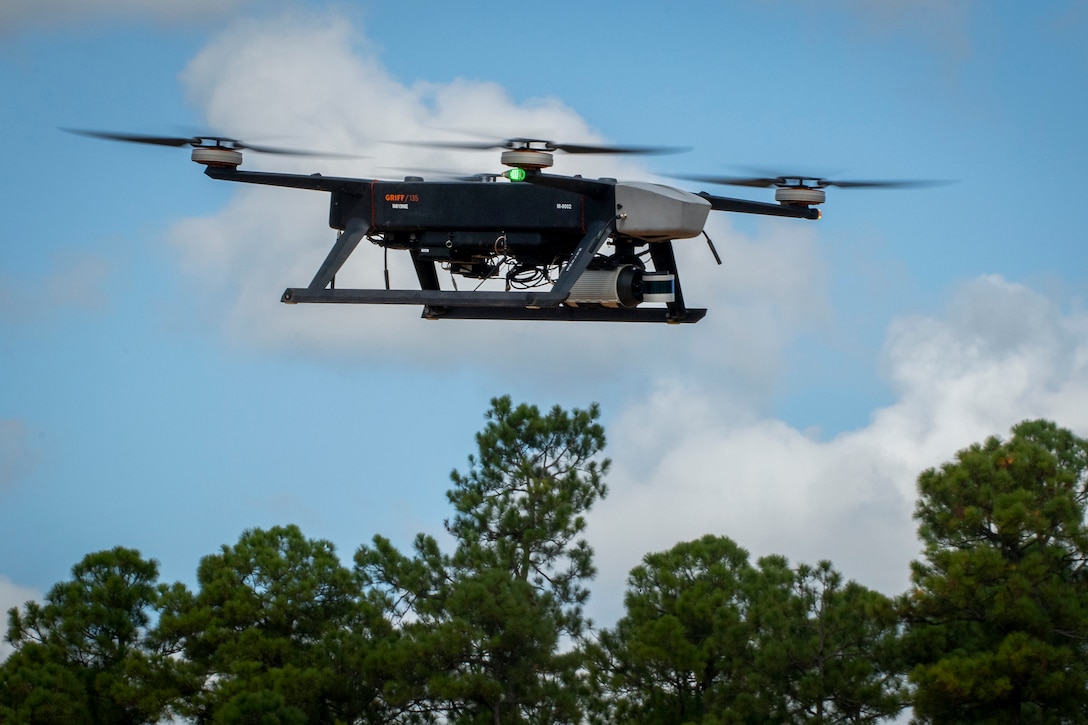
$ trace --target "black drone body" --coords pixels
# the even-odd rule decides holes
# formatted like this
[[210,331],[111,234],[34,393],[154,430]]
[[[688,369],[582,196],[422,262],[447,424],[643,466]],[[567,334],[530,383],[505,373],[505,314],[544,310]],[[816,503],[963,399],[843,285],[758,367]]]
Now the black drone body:
[[[547,175],[531,169],[522,182],[455,181],[384,181],[239,171],[231,167],[208,166],[207,175],[218,179],[331,192],[330,226],[342,232],[308,287],[287,289],[281,298],[288,303],[422,304],[424,318],[464,318],[697,322],[707,311],[685,307],[671,241],[700,235],[715,198],[684,192],[664,186]],[[337,289],[334,277],[363,238],[411,255],[420,289]],[[497,279],[506,281],[506,291],[442,290],[440,271],[472,281]],[[754,202],[733,202],[751,212],[815,218],[818,213],[809,209]]]
[[[425,318],[576,320],[689,323],[703,319],[707,310],[685,306],[672,242],[705,235],[703,228],[711,210],[814,219],[821,215],[814,206],[823,200],[822,179],[810,180],[819,193],[788,193],[775,204],[690,192],[658,184],[545,174],[556,151],[571,153],[658,153],[660,149],[566,145],[526,138],[486,144],[432,144],[449,147],[503,149],[501,160],[511,171],[459,180],[429,181],[411,176],[399,181],[241,171],[242,150],[297,154],[308,152],[254,146],[221,137],[171,138],[95,132],[78,132],[102,138],[160,145],[193,147],[192,160],[205,166],[206,175],[219,180],[313,190],[330,193],[329,225],[339,232],[335,243],[308,286],[287,289],[281,296],[284,303],[419,304]],[[336,287],[336,275],[363,239],[392,250],[406,250],[413,263],[419,288],[391,289],[387,271],[385,288],[351,289]],[[479,289],[487,279],[504,282],[504,290]],[[720,184],[738,182],[703,178]]]

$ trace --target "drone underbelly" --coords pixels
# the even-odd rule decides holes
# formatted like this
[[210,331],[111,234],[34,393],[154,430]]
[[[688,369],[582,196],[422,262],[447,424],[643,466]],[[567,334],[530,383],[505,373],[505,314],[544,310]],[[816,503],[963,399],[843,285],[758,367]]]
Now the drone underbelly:
[[495,255],[509,254],[526,263],[548,264],[557,257],[569,252],[579,241],[581,233],[538,232],[508,232],[461,230],[422,230],[386,233],[385,244],[392,248],[414,250],[420,259],[442,262],[466,262]]

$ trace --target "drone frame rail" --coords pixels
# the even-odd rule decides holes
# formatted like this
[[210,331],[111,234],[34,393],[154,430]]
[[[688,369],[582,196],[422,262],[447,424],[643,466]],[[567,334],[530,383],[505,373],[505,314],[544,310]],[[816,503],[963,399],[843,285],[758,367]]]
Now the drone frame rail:
[[[614,228],[614,223],[605,222],[594,224],[587,232],[572,254],[569,262],[550,291],[495,292],[491,291],[458,291],[437,289],[437,279],[427,280],[418,259],[414,259],[424,290],[362,289],[335,289],[335,276],[366,232],[367,221],[356,218],[351,226],[339,238],[308,287],[286,289],[281,300],[286,303],[333,303],[422,305],[440,309],[449,307],[472,308],[543,308],[558,307],[568,296],[571,288]],[[442,316],[435,309],[431,316]]]
[[[414,258],[423,289],[348,289],[335,287],[335,275],[367,232],[365,220],[355,219],[351,227],[340,236],[307,288],[287,288],[280,299],[283,303],[423,305],[423,318],[436,319],[599,321],[693,323],[705,317],[706,309],[686,309],[677,288],[677,302],[666,308],[624,308],[563,306],[574,284],[615,228],[614,221],[599,222],[592,225],[576,248],[553,287],[547,291],[498,292],[494,291],[455,291],[438,289],[432,266]],[[675,271],[675,261],[670,244],[667,252],[655,252],[655,264],[665,264]]]

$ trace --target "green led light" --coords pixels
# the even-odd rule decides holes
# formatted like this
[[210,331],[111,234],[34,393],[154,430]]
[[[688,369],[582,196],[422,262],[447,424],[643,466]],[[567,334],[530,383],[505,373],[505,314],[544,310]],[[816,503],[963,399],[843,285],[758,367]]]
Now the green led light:
[[505,176],[510,180],[516,182],[526,180],[527,172],[521,168],[513,168],[503,174]]

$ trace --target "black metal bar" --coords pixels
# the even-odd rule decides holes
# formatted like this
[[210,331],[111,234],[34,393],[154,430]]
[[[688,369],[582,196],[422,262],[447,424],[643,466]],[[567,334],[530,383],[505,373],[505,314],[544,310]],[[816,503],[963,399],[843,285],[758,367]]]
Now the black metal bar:
[[598,221],[591,223],[587,232],[575,248],[570,257],[566,266],[554,285],[550,294],[558,297],[561,302],[568,297],[574,284],[586,269],[593,258],[615,227],[615,218],[612,217],[605,221]]
[[339,235],[334,245],[308,287],[311,291],[327,288],[333,283],[335,276],[367,232],[369,227],[369,221],[364,219],[356,218],[350,221],[347,229]]
[[328,289],[290,288],[283,293],[281,300],[285,303],[370,304],[457,306],[504,308],[547,306],[558,306],[563,300],[552,293],[526,291],[517,292],[463,291],[439,290]]
[[599,199],[605,198],[608,194],[614,191],[615,181],[596,180],[579,177],[570,177],[546,174],[539,172],[529,172],[526,177],[525,181],[532,184],[572,192]]
[[214,179],[246,183],[323,191],[360,191],[370,186],[374,181],[367,179],[358,179],[342,177],[326,177],[319,174],[304,175],[264,172],[243,171],[233,167],[222,167],[208,166],[205,171],[206,175]]
[[418,250],[410,250],[410,254],[421,288],[425,290],[440,290],[440,285],[436,268],[433,261],[421,259]]
[[685,305],[672,241],[667,241],[649,244],[649,249],[655,270],[674,274],[674,301],[667,304],[667,308],[672,318],[671,322],[684,322],[690,312]]
[[504,308],[461,306],[449,306],[436,309],[429,306],[424,308],[422,317],[429,319],[522,320],[565,321],[633,322],[650,323],[696,323],[706,315],[707,309],[688,309],[684,319],[675,319],[666,308],[641,308],[568,307],[544,308],[537,309],[525,308]]
[[812,208],[752,201],[712,195],[707,192],[699,192],[697,195],[707,199],[714,210],[721,211],[799,218],[814,220],[820,218],[820,210]]

